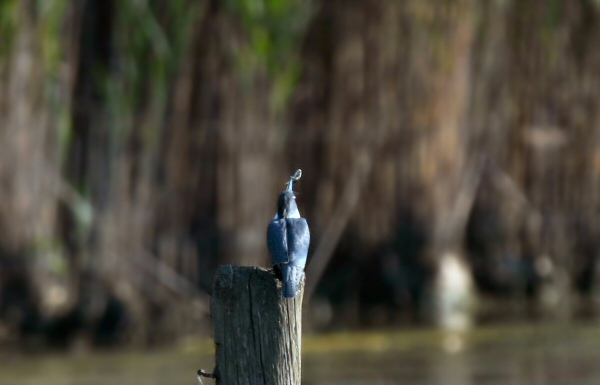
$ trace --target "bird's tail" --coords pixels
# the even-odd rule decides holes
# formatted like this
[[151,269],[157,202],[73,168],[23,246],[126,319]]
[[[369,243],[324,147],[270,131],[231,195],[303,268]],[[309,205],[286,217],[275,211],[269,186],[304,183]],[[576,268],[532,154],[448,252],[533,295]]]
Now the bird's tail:
[[303,269],[296,266],[291,266],[289,265],[282,268],[282,293],[285,298],[292,298],[296,296],[298,292],[299,285],[304,279],[304,274]]

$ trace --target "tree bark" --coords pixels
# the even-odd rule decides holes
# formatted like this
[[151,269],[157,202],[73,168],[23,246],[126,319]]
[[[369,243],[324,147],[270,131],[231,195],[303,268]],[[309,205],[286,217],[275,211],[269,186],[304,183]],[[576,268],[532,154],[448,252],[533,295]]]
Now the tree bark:
[[212,299],[212,310],[214,325],[214,337],[216,348],[216,365],[217,383],[227,385],[241,384],[256,385],[280,384],[285,385],[299,385],[301,368],[301,311],[304,286],[302,281],[298,295],[292,299],[285,299],[281,293],[281,285],[273,273],[257,267],[226,266],[220,266],[215,275]]

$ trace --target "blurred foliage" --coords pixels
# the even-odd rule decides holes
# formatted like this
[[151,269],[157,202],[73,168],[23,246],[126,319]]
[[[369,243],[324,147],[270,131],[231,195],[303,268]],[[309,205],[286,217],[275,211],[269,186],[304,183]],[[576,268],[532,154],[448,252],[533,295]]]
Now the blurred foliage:
[[247,82],[251,81],[256,71],[265,71],[273,85],[271,97],[271,105],[276,110],[283,108],[294,89],[298,81],[301,70],[300,47],[309,21],[313,13],[313,2],[304,0],[226,0],[226,6],[228,10],[240,18],[243,34],[248,39],[248,44],[241,45],[235,53],[238,70],[242,78]]
[[37,32],[38,36],[36,40],[40,43],[43,61],[46,72],[55,74],[60,71],[59,65],[64,58],[65,54],[64,46],[62,46],[63,39],[62,38],[65,33],[65,27],[69,13],[70,0],[51,0],[49,1],[37,0],[36,5],[39,21]]
[[[116,54],[114,61],[114,68],[110,68],[106,81],[107,96],[115,131],[114,138],[127,138],[126,130],[133,127],[131,119],[136,118],[144,111],[153,115],[142,130],[143,143],[154,147],[158,142],[160,129],[168,105],[167,100],[170,86],[173,82],[192,36],[191,28],[203,4],[197,1],[179,0],[166,2],[147,0],[115,2],[117,19],[114,31]],[[120,121],[123,117],[128,117],[126,122]]]
[[41,45],[41,59],[43,63],[46,84],[45,95],[51,108],[55,112],[52,117],[57,128],[57,150],[61,165],[65,161],[68,149],[71,143],[72,132],[70,103],[69,98],[69,91],[65,86],[63,77],[67,76],[64,65],[67,53],[66,40],[67,33],[66,27],[71,8],[71,2],[67,0],[59,0],[43,1],[39,0],[35,3],[38,10],[39,23],[37,30],[37,40]]
[[0,36],[2,37],[2,41],[0,44],[0,65],[3,60],[10,51],[11,49],[18,22],[19,13],[18,13],[20,0],[4,0],[0,2]]

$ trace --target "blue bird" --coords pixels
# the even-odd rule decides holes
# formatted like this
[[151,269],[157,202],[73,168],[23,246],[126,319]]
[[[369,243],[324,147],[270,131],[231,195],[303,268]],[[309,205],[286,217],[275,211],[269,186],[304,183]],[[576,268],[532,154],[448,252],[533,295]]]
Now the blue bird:
[[282,282],[282,292],[284,297],[293,299],[297,294],[299,285],[304,276],[304,269],[306,264],[310,239],[310,233],[306,219],[300,217],[293,189],[293,182],[299,180],[302,174],[301,170],[297,170],[288,183],[287,189],[279,195],[277,213],[269,225],[267,231],[267,243],[273,267],[277,276]]

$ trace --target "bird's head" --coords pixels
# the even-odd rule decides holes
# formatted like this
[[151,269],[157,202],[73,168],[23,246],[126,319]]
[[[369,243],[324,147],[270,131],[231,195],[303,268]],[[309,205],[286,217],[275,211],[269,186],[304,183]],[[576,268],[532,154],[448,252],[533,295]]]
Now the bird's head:
[[296,202],[296,199],[293,190],[286,190],[280,194],[278,201],[278,218],[300,218],[300,216]]

